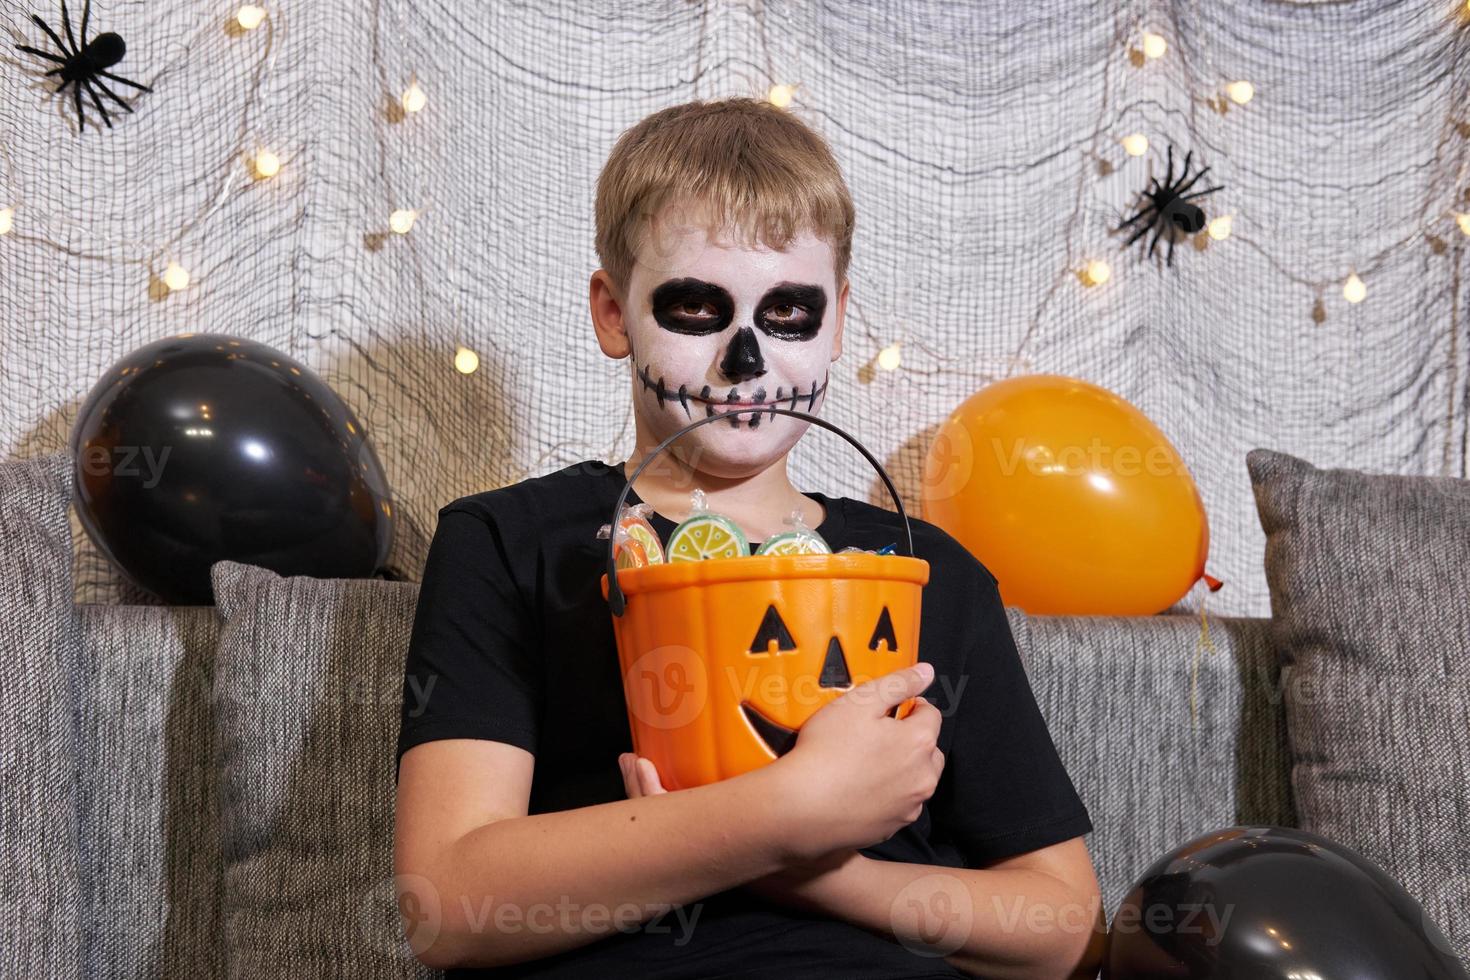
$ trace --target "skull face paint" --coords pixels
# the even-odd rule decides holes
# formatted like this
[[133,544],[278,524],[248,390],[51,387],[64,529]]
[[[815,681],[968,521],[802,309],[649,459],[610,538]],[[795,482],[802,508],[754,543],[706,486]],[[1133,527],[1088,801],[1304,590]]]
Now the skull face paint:
[[640,263],[631,277],[626,324],[634,372],[635,409],[647,433],[658,441],[695,419],[725,413],[730,423],[699,427],[680,442],[699,442],[706,451],[735,465],[768,461],[785,452],[798,439],[808,423],[761,409],[786,408],[817,413],[826,392],[829,364],[840,352],[841,303],[828,304],[837,292],[831,247],[805,232],[782,251],[709,237],[702,227],[690,226],[668,230],[656,269]]

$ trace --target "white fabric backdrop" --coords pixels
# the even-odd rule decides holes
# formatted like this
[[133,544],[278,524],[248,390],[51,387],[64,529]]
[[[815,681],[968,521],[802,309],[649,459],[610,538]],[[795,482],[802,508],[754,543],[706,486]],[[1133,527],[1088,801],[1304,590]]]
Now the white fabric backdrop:
[[[989,380],[1037,370],[1081,376],[1128,397],[1170,434],[1199,482],[1213,526],[1210,571],[1228,582],[1209,604],[1213,612],[1267,614],[1260,532],[1244,464],[1246,449],[1266,445],[1327,465],[1465,477],[1467,449],[1466,243],[1451,214],[1466,186],[1470,37],[1454,0],[1327,3],[1233,0],[1144,3],[736,2],[589,3],[283,2],[256,32],[229,29],[233,3],[98,1],[91,29],[121,32],[129,52],[116,71],[154,86],[112,130],[77,134],[71,102],[52,97],[14,41],[49,48],[29,13],[59,25],[58,9],[37,0],[0,0],[0,204],[16,204],[16,230],[0,240],[0,446],[8,457],[61,449],[82,398],[116,357],[184,329],[231,333],[273,345],[318,370],[366,423],[396,494],[400,519],[394,565],[415,577],[442,503],[588,457],[621,460],[632,444],[627,368],[596,349],[586,309],[595,176],[619,132],[653,110],[692,98],[763,93],[773,81],[800,83],[794,110],[832,141],[859,210],[847,338],[825,412],[881,457],[915,510],[928,435],[958,402]],[[1171,141],[1202,156],[1223,185],[1210,211],[1235,214],[1234,237],[1203,250],[1183,246],[1167,273],[1117,253],[1122,237],[1108,235]],[[845,442],[814,428],[793,457],[797,485],[886,503],[879,483]],[[134,599],[86,543],[79,545],[79,599]],[[273,182],[251,181],[241,155],[260,143],[280,153],[285,169]],[[186,292],[160,298],[150,281],[172,257],[195,275]],[[390,104],[416,74],[430,100],[423,113],[397,120]],[[1129,52],[1146,24],[1169,39],[1166,57],[1137,65]],[[1221,113],[1212,103],[1235,77],[1255,83],[1256,100]],[[1114,265],[1110,283],[1085,290],[1074,271],[1099,255]],[[424,209],[410,236],[384,236],[388,212],[401,206]],[[890,341],[903,342],[903,367],[890,375],[863,366]],[[1353,267],[1369,285],[1366,302],[1349,307],[1339,285]],[[1134,130],[1153,140],[1147,158],[1126,158],[1116,140]],[[480,351],[480,371],[462,377],[450,362],[459,343]]]

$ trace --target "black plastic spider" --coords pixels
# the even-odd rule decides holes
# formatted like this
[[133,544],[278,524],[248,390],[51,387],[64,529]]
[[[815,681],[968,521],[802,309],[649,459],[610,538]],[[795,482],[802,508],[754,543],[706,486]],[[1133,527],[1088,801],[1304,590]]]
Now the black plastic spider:
[[[1190,201],[1222,189],[1220,185],[1191,193],[1184,193],[1209,171],[1211,167],[1205,167],[1192,177],[1188,176],[1192,158],[1192,149],[1187,155],[1180,175],[1176,182],[1173,173],[1173,144],[1168,147],[1167,174],[1161,186],[1157,178],[1151,178],[1150,188],[1141,193],[1148,203],[1114,230],[1121,231],[1143,218],[1149,218],[1124,244],[1125,249],[1151,230],[1155,232],[1148,249],[1148,254],[1151,258],[1158,241],[1165,231],[1175,228],[1189,234],[1197,233],[1206,226],[1205,212]],[[1167,265],[1171,268],[1176,236],[1171,232],[1168,237]]]
[[152,91],[150,87],[112,74],[105,70],[121,61],[127,49],[123,40],[117,33],[103,33],[90,42],[85,39],[90,12],[90,0],[86,0],[80,31],[81,43],[79,47],[73,35],[65,0],[61,1],[61,13],[68,43],[64,42],[39,15],[33,14],[32,18],[56,44],[63,54],[59,55],[25,45],[15,45],[19,50],[60,63],[60,67],[45,72],[47,76],[60,75],[63,83],[55,90],[59,94],[69,85],[73,85],[73,94],[79,121],[79,133],[84,130],[85,120],[81,92],[84,88],[109,128],[113,125],[97,94],[97,89],[131,113],[135,110],[99,81],[105,78],[148,92]]

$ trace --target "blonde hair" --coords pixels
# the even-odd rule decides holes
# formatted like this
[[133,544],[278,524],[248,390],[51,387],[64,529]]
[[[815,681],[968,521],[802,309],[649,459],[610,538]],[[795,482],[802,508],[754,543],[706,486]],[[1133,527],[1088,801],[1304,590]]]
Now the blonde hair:
[[657,111],[621,134],[597,181],[595,211],[597,254],[623,299],[650,224],[668,204],[684,202],[701,208],[711,230],[739,227],[748,246],[753,238],[770,249],[785,249],[799,233],[807,230],[833,247],[838,289],[847,275],[855,217],[854,205],[838,164],[824,138],[792,114],[763,100],[739,97],[710,102],[694,101]]

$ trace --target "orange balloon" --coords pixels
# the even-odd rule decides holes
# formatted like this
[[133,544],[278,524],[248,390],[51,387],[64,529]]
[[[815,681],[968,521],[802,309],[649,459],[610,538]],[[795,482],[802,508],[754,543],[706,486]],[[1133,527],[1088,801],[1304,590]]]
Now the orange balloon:
[[1151,421],[1121,397],[1087,381],[1055,375],[1030,375],[994,383],[964,401],[941,426],[927,454],[921,501],[923,517],[954,536],[997,577],[1003,601],[1033,614],[1150,615],[1164,610],[1181,598],[1203,574],[1209,539],[1207,516],[1193,480],[1177,451]]

